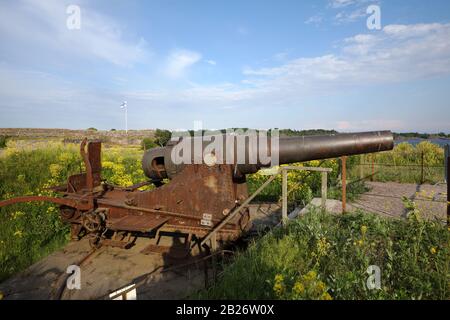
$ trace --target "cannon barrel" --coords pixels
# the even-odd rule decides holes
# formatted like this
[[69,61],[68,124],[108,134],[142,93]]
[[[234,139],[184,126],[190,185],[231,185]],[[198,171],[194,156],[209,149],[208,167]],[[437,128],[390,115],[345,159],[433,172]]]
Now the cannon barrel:
[[[242,175],[253,173],[264,167],[269,167],[273,165],[284,164],[370,153],[392,150],[394,146],[393,134],[389,131],[372,132],[352,133],[312,136],[280,137],[277,141],[270,138],[260,140],[257,136],[249,137],[242,135],[218,135],[213,138],[197,137],[187,137],[171,143],[165,147],[151,149],[144,154],[142,162],[144,173],[151,179],[156,181],[172,177],[182,170],[185,164],[237,164],[236,172]],[[182,153],[185,157],[184,151],[189,153],[183,163],[174,160],[183,147],[182,143],[185,143]],[[215,141],[216,148],[210,148]],[[211,154],[213,159],[211,163]]]
[[393,134],[389,131],[378,131],[376,132],[350,133],[342,134],[319,136],[290,137],[284,138],[280,138],[279,147],[279,160],[280,164],[286,164],[290,163],[339,157],[392,150],[394,145]]

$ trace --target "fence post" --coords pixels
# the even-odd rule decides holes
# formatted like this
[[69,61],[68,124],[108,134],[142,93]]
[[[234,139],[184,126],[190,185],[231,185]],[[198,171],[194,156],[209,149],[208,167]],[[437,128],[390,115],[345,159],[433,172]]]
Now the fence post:
[[374,181],[375,169],[375,163],[373,153],[371,156],[372,166],[372,170],[371,181]]
[[324,210],[326,210],[327,192],[327,177],[328,173],[326,172],[322,172],[322,182],[321,191],[322,199],[321,203]]
[[363,180],[364,176],[363,171],[364,155],[360,155],[360,171],[359,169],[360,176],[360,180]]
[[287,170],[283,169],[282,170],[282,221],[283,225],[285,225],[287,221],[288,216],[287,215],[287,187],[288,179]]
[[422,151],[421,156],[421,177],[420,184],[423,184],[424,182],[424,151]]
[[450,229],[450,148],[448,145],[447,148],[447,164],[446,162],[447,170],[447,212],[447,225]]
[[346,181],[347,179],[346,174],[347,176],[346,163],[347,157],[343,155],[342,160],[342,213],[345,213],[346,211]]

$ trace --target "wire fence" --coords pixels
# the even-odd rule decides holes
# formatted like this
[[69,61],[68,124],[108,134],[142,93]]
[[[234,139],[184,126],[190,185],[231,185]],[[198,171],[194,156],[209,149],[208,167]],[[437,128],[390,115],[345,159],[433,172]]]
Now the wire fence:
[[418,159],[418,163],[400,164],[396,164],[395,161],[391,163],[379,162],[373,157],[369,157],[359,156],[359,162],[354,163],[349,170],[349,176],[351,180],[363,180],[383,182],[415,183],[418,184],[435,184],[445,182],[445,167],[443,162],[442,165],[428,164],[426,161],[426,154],[423,153]]

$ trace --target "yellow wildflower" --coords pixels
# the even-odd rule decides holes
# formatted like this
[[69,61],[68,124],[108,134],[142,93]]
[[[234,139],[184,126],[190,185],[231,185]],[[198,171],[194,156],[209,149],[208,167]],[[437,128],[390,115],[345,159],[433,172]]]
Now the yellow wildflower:
[[430,250],[431,254],[433,254],[433,255],[437,253],[437,251],[436,247],[431,247]]
[[24,213],[20,211],[17,211],[12,214],[12,219],[15,220],[20,217],[24,215]]
[[317,288],[319,292],[320,290],[320,292],[325,291],[326,287],[324,283],[321,281],[320,280],[317,284]]
[[282,275],[281,274],[277,274],[275,277],[275,282],[282,282],[284,279]]
[[52,206],[48,207],[47,212],[47,213],[51,213],[55,212],[55,207]]
[[331,245],[327,240],[325,237],[323,237],[319,239],[317,243],[317,251],[318,255],[323,256],[325,256],[326,255],[328,250],[331,246]]
[[49,167],[50,172],[52,177],[58,177],[62,169],[62,167],[58,164],[51,164]]
[[313,270],[310,271],[304,276],[303,277],[305,281],[309,281],[313,280],[317,277],[317,273]]
[[365,235],[367,231],[368,227],[364,225],[361,226],[361,231],[362,235]]
[[21,230],[17,230],[13,235],[18,237],[22,237],[23,233]]
[[300,282],[296,282],[293,288],[293,292],[296,294],[300,295],[304,293],[305,289],[304,285]]
[[281,283],[277,282],[276,284],[275,282],[273,289],[276,295],[280,297],[284,292],[284,285]]
[[280,297],[284,292],[284,286],[283,282],[284,278],[281,274],[277,274],[275,277],[275,282],[273,288],[274,291],[276,295]]
[[329,293],[327,292],[323,293],[323,294],[321,298],[323,300],[333,300],[333,299]]

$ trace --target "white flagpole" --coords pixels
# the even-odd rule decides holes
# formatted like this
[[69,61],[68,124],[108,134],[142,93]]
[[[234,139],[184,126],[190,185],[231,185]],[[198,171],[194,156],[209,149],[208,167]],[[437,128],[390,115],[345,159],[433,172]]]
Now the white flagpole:
[[121,105],[120,107],[123,109],[125,109],[125,124],[126,134],[128,134],[128,128],[127,113],[127,101],[124,101]]

